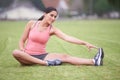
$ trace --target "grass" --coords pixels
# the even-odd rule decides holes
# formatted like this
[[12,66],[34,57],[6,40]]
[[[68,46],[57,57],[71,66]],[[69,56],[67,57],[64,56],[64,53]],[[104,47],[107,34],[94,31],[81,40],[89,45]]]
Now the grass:
[[[53,24],[67,34],[73,36],[91,43],[97,46],[102,47],[104,48],[105,54],[104,62],[104,66],[97,67],[93,66],[77,66],[66,64],[64,64],[60,66],[49,67],[45,66],[20,66],[20,65],[12,56],[12,51],[16,48],[18,48],[18,42],[23,31],[26,23],[28,22],[24,21],[18,21],[14,22],[8,21],[0,21],[0,80],[119,80],[120,78],[120,52],[120,20],[86,20],[88,21],[84,20],[77,21],[73,20],[74,21],[57,21],[57,22]],[[73,44],[65,42],[53,36],[48,43],[47,50],[49,52],[67,53],[68,54],[74,56],[86,58],[92,58],[96,54],[96,50],[92,50],[91,52],[88,52],[87,48],[83,46]]]

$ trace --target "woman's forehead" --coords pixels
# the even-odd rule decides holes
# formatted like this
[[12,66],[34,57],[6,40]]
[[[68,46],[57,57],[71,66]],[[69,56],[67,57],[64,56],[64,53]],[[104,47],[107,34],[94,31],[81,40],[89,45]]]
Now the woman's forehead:
[[57,15],[57,12],[55,11],[51,11],[50,14],[54,14]]

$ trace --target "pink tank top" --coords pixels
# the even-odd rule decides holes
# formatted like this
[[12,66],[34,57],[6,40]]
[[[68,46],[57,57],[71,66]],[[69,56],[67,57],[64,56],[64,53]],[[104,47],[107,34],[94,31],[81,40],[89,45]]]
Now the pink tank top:
[[34,24],[32,29],[30,30],[27,43],[26,42],[25,52],[26,52],[31,55],[35,55],[44,54],[46,53],[46,49],[44,48],[46,48],[46,44],[49,38],[50,38],[50,34],[49,34],[51,26],[49,26],[46,30],[42,31],[39,31],[38,28],[39,21]]

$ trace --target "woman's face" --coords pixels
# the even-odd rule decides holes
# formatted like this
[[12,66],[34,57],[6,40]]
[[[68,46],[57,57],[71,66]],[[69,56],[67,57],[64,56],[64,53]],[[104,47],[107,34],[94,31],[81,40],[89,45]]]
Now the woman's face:
[[45,19],[48,24],[52,24],[56,19],[57,15],[57,12],[56,11],[52,11],[46,14],[45,15],[44,19]]

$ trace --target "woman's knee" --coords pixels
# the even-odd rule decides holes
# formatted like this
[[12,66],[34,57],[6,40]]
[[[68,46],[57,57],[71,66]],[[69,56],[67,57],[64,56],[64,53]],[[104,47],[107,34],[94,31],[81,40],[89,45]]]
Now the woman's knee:
[[69,58],[71,56],[67,54],[63,54],[61,57],[63,61],[65,58],[65,60]]
[[12,55],[15,57],[19,57],[20,55],[20,50],[15,49],[15,51],[14,49]]

